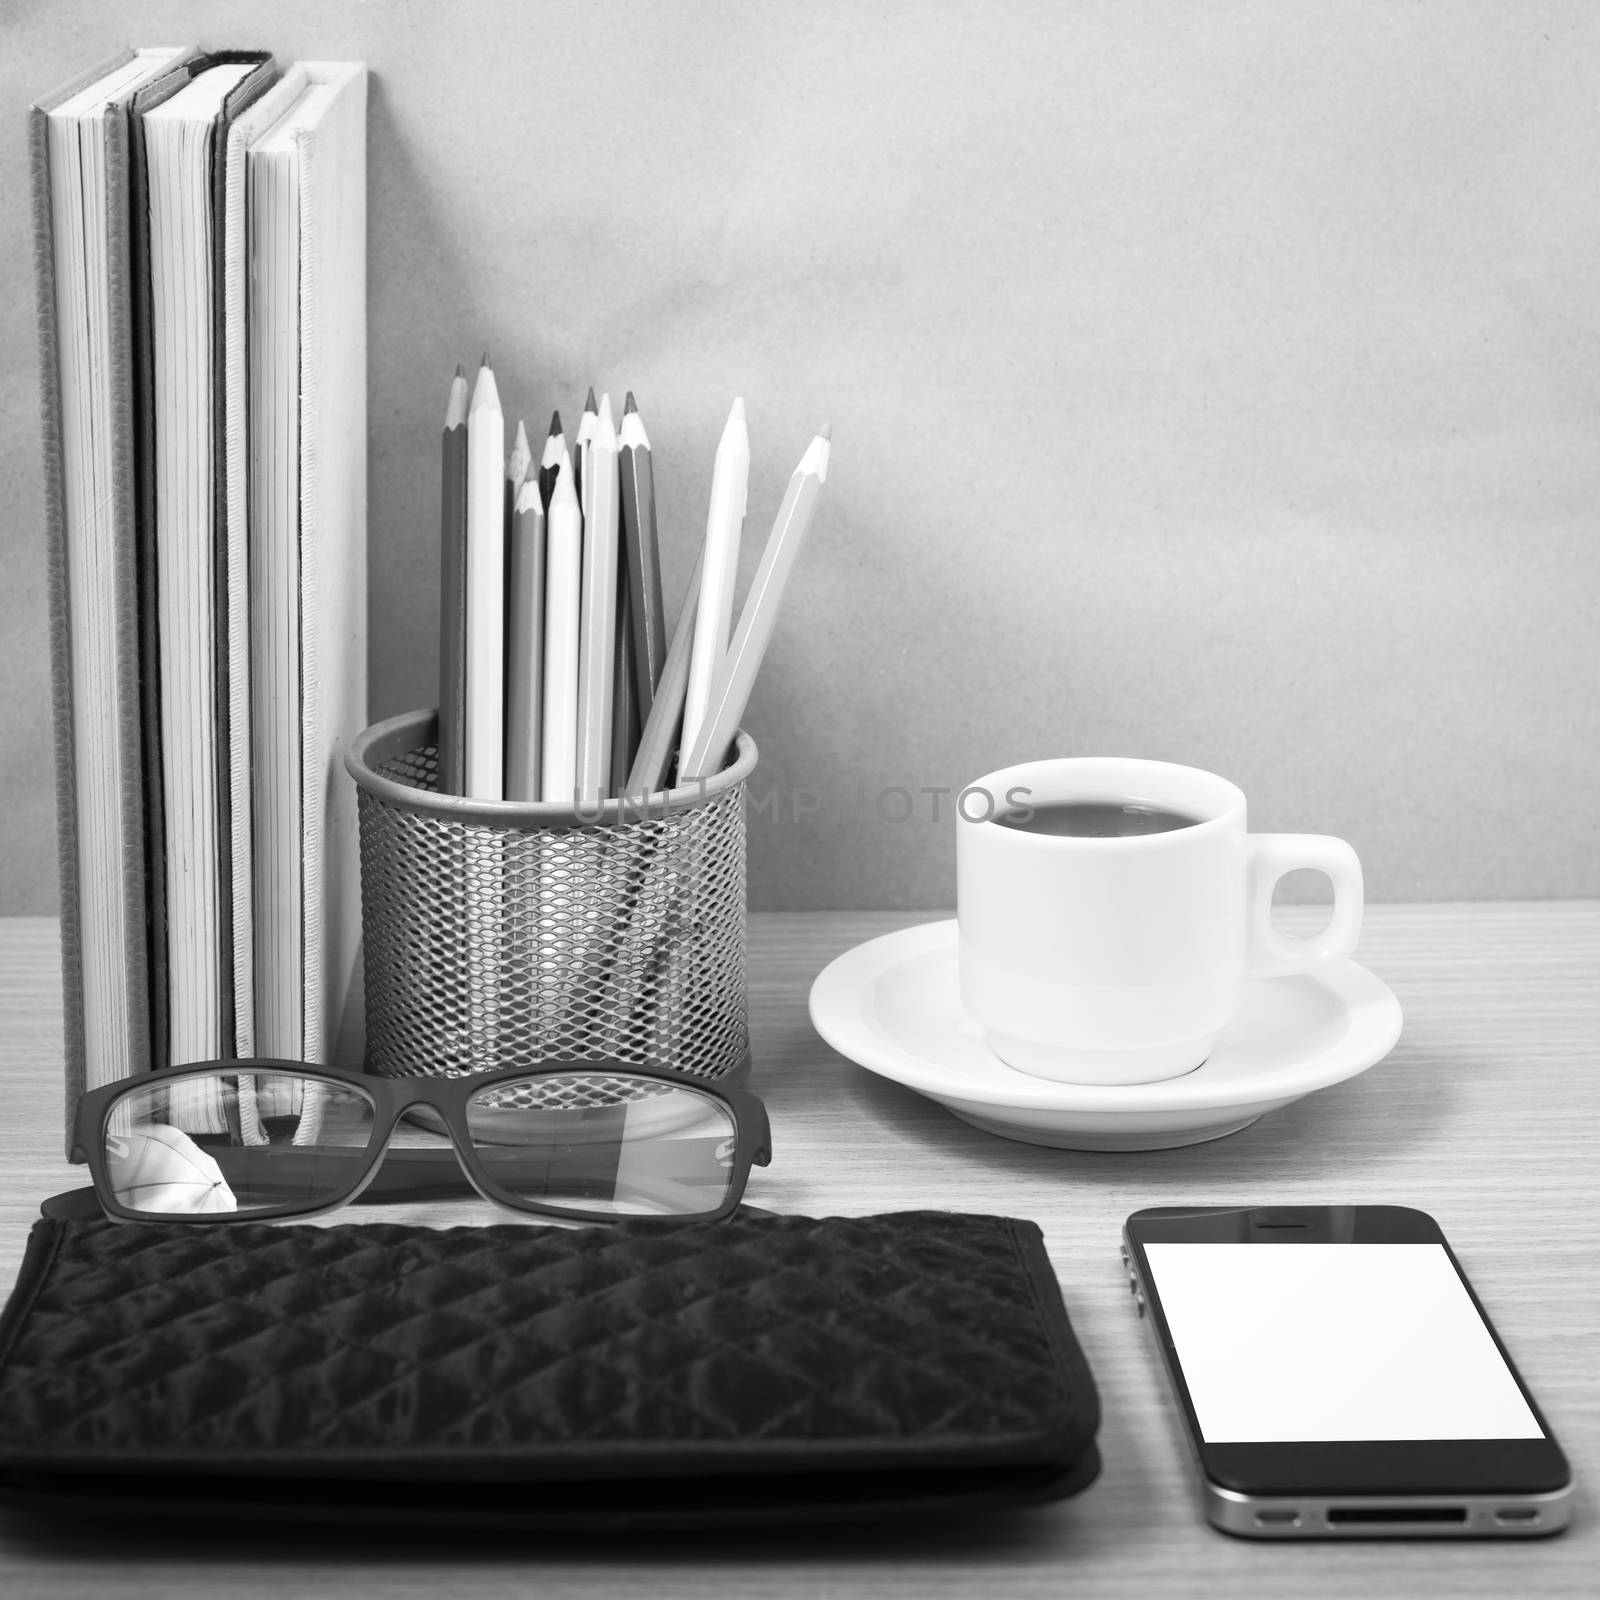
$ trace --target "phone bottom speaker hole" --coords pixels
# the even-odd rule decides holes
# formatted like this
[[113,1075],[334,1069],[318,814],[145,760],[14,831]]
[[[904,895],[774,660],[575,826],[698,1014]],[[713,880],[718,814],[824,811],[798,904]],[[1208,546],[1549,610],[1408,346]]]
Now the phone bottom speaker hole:
[[1442,1507],[1332,1507],[1326,1512],[1329,1525],[1368,1524],[1465,1524],[1469,1518],[1466,1507]]

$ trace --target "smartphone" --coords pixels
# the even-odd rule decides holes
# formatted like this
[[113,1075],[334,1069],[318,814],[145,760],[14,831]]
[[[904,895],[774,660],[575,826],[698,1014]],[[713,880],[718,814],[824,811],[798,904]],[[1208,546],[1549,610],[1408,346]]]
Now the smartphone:
[[1555,1533],[1568,1522],[1574,1482],[1567,1461],[1433,1217],[1419,1210],[1392,1206],[1147,1208],[1127,1219],[1123,1251],[1135,1307],[1149,1321],[1199,1466],[1207,1518],[1227,1533],[1260,1538],[1411,1536],[1535,1536]]

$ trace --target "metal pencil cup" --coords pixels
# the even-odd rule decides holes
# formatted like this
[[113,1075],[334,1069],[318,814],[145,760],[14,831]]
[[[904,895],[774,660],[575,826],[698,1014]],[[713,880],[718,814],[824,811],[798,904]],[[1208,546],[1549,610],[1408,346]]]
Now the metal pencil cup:
[[608,1058],[639,1065],[666,1063],[713,1078],[743,1065],[748,1049],[745,979],[746,893],[745,782],[758,757],[752,740],[740,733],[732,761],[717,777],[663,794],[580,806],[550,803],[486,802],[437,793],[437,713],[420,710],[374,725],[356,738],[345,763],[358,788],[368,1070],[387,1076],[450,1076],[555,1059]]

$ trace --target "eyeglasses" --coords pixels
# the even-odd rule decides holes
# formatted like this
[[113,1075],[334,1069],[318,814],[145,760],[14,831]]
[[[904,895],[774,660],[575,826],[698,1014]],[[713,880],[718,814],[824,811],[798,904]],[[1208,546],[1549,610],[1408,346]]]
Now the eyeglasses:
[[178,1219],[204,1224],[316,1215],[356,1200],[386,1165],[402,1182],[381,1185],[390,1200],[402,1186],[424,1199],[444,1175],[465,1178],[481,1197],[519,1212],[604,1222],[627,1216],[724,1217],[738,1206],[752,1165],[770,1162],[770,1125],[762,1101],[738,1086],[666,1068],[646,1069],[603,1061],[559,1062],[451,1078],[387,1079],[331,1067],[266,1058],[172,1067],[92,1090],[82,1097],[76,1115],[73,1157],[87,1160],[99,1204],[107,1215],[127,1220]]

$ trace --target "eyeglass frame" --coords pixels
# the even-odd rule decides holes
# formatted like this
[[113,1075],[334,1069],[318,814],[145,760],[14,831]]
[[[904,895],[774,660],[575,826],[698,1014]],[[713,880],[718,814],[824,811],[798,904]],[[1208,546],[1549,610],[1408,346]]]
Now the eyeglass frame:
[[[97,1200],[107,1216],[122,1222],[174,1221],[184,1225],[211,1226],[321,1216],[354,1203],[379,1175],[401,1117],[417,1105],[438,1112],[450,1142],[449,1151],[401,1149],[394,1154],[411,1159],[449,1154],[477,1196],[504,1209],[559,1220],[606,1223],[647,1219],[713,1222],[731,1215],[740,1205],[752,1165],[768,1166],[771,1159],[770,1119],[764,1103],[740,1082],[748,1073],[748,1057],[730,1073],[713,1080],[680,1068],[658,1065],[644,1067],[610,1058],[565,1059],[448,1076],[386,1077],[338,1066],[275,1058],[254,1057],[170,1065],[85,1091],[76,1108],[70,1160],[87,1163]],[[369,1095],[375,1112],[363,1169],[345,1190],[315,1206],[279,1205],[226,1213],[158,1213],[128,1209],[116,1200],[105,1151],[111,1108],[124,1095],[188,1076],[263,1076],[275,1073],[328,1082]],[[724,1104],[735,1123],[733,1162],[724,1199],[714,1211],[634,1214],[551,1205],[502,1192],[479,1162],[466,1115],[470,1099],[499,1084],[568,1074],[642,1078],[700,1092]]]

